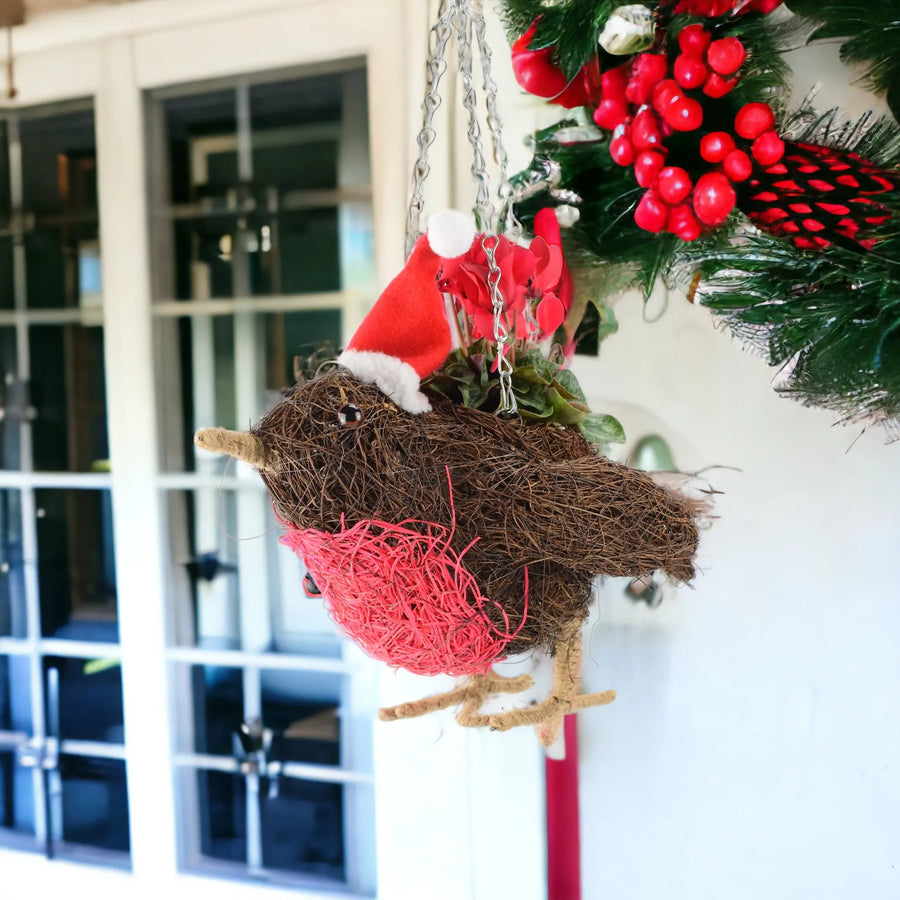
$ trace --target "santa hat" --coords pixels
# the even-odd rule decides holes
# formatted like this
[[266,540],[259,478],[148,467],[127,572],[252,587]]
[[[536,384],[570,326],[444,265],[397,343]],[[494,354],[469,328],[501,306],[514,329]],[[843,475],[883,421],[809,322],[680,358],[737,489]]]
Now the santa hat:
[[403,269],[386,288],[353,336],[338,361],[362,381],[375,384],[400,407],[413,414],[430,411],[431,405],[419,389],[420,380],[442,364],[451,350],[451,333],[437,279],[443,260],[462,256],[472,245],[476,232],[471,218],[453,210],[438,213],[429,218],[427,233],[418,239]]

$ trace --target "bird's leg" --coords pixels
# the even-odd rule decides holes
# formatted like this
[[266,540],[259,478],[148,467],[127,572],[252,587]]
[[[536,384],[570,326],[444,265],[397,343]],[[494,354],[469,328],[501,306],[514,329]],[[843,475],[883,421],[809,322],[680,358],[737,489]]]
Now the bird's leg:
[[489,695],[499,693],[518,693],[531,687],[533,682],[529,674],[508,678],[490,671],[484,675],[474,675],[463,685],[450,691],[430,697],[379,710],[379,718],[383,721],[392,721],[420,716],[443,709],[462,704],[463,707],[457,717],[460,724],[467,725],[488,724],[486,716],[484,722],[468,721],[479,716],[475,715],[483,702]]
[[515,709],[486,716],[487,724],[495,730],[504,731],[523,725],[535,725],[539,739],[544,746],[550,746],[557,738],[565,715],[587,707],[611,703],[615,698],[615,691],[611,690],[587,695],[580,695],[581,637],[581,620],[573,620],[563,631],[556,646],[553,687],[550,694],[542,703],[523,709]]

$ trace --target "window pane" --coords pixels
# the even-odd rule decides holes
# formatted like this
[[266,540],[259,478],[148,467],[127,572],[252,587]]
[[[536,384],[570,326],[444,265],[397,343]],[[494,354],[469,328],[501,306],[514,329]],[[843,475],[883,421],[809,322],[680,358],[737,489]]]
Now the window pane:
[[0,490],[0,636],[23,638],[27,637],[24,571],[22,543],[21,498],[19,492],[14,490]]
[[340,741],[341,737],[340,712],[344,676],[328,673],[276,671],[264,671],[261,678],[262,692],[262,717],[264,725],[274,732],[272,752],[273,758],[285,762],[298,762],[336,766],[341,764]]
[[30,770],[17,766],[14,752],[4,750],[0,746],[0,844],[4,843],[3,831],[20,833],[26,835],[34,835],[35,829],[32,778]]
[[[4,830],[34,834],[34,815],[32,777],[30,770],[17,766],[15,752],[11,743],[0,739],[0,831]],[[32,732],[32,721],[29,670],[29,661],[27,657],[4,657],[0,658],[0,732],[30,736]]]
[[[327,342],[338,347],[341,335],[341,313],[337,309],[258,314],[242,325],[240,334],[236,336],[234,320],[232,316],[192,317],[156,323],[161,352],[167,363],[170,376],[162,420],[167,452],[165,462],[168,469],[195,469],[198,452],[191,441],[197,428],[212,425],[234,428],[246,427],[247,422],[238,423],[235,402],[237,382],[258,384],[260,413],[277,402],[283,390],[294,384],[293,369],[294,356],[311,354]],[[237,372],[235,345],[238,338],[249,348],[254,359],[246,361],[254,370]],[[205,472],[224,472],[226,461],[203,453]]]
[[[234,90],[223,90],[173,98],[163,103],[169,150],[171,201],[177,204],[189,203],[209,196],[221,196],[237,180],[236,155],[227,163],[223,163],[222,148],[234,154],[236,146],[236,96]],[[210,146],[212,136],[217,137],[220,154],[211,167],[201,171],[198,163],[192,163],[192,152],[196,144],[206,138],[206,147]],[[222,139],[229,136],[234,140],[230,147]]]
[[0,121],[0,216],[6,217],[10,210],[10,173],[8,147],[8,129],[6,121]]
[[13,249],[12,238],[8,236],[1,236],[7,225],[9,215],[8,210],[0,213],[0,310],[10,310],[14,308],[15,304],[13,273]]
[[64,490],[43,489],[35,491],[38,543],[38,573],[43,636],[75,640],[118,642],[118,636],[111,498],[108,490]]
[[235,751],[235,738],[244,719],[244,700],[241,669],[209,666],[193,666],[191,672],[193,703],[194,752],[226,756],[232,756]]
[[[170,491],[167,495],[171,536],[171,586],[177,611],[175,639],[179,645],[216,649],[245,649],[330,657],[341,655],[335,629],[321,597],[304,588],[305,567],[295,554],[277,542],[282,529],[260,487],[259,493],[245,492],[264,509],[266,516],[262,533],[249,533],[240,521],[237,491],[210,488],[189,492]],[[252,596],[241,596],[241,552],[252,546],[254,561],[261,561],[266,571],[253,581]],[[254,626],[265,630],[270,637],[266,646],[249,646],[241,627],[241,602],[253,607]]]
[[174,231],[176,262],[176,298],[182,300],[277,294],[297,294],[338,291],[341,287],[338,223],[338,210],[334,208],[292,210],[288,209],[278,214],[239,214],[235,212],[199,215],[175,222]]
[[339,784],[281,778],[277,796],[262,795],[263,862],[266,867],[304,873],[343,881],[345,876],[344,841],[344,788]]
[[341,117],[343,73],[332,74],[259,84],[250,88],[250,102],[252,129],[255,137],[276,128],[308,126],[312,123],[338,123]]
[[336,209],[326,210],[312,210],[285,213],[281,218],[279,225],[282,289],[283,294],[335,291],[341,289],[338,225],[338,214]]
[[75,221],[63,228],[41,224],[25,237],[27,295],[29,308],[39,309],[65,307],[69,308],[96,309],[102,305],[100,278],[100,257],[98,223],[93,215],[89,221]]
[[196,773],[200,816],[200,850],[203,855],[217,859],[246,863],[247,857],[246,834],[246,791],[243,777],[225,773],[200,771]]
[[31,360],[31,398],[37,414],[33,425],[35,470],[83,472],[108,469],[108,449],[103,352],[103,333],[101,327],[89,328],[78,325],[42,325],[29,328]]
[[24,656],[0,656],[0,731],[7,731],[30,734],[32,730],[32,716],[30,690],[29,659]]
[[60,773],[62,784],[63,840],[70,844],[85,845],[105,850],[127,852],[130,848],[125,761],[63,755],[60,761]]
[[34,308],[69,307],[99,302],[98,265],[98,222],[96,180],[96,157],[93,112],[87,109],[39,117],[23,117],[20,122],[24,208],[27,213],[35,216],[35,228],[25,235],[28,305]]
[[[120,665],[115,658],[90,659],[77,658],[45,657],[44,672],[55,669],[59,672],[59,699],[58,703],[59,735],[62,739],[97,741],[121,745],[124,741],[123,708]],[[48,720],[53,728],[54,711],[48,708]],[[53,703],[48,691],[48,705]]]
[[84,109],[49,115],[21,118],[19,127],[22,150],[24,203],[26,208],[38,214],[60,213],[75,210],[96,210],[96,160],[93,110]]
[[0,420],[0,469],[17,469],[20,465],[20,446],[21,422],[26,414],[29,403],[25,386],[18,377],[18,355],[15,327],[0,327],[0,366],[2,377],[0,381],[0,406],[5,411]]

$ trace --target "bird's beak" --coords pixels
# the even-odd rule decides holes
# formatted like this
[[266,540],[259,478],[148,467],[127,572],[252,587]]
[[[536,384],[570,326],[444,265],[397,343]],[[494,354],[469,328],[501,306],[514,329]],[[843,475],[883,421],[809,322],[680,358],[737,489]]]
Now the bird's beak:
[[277,475],[280,468],[280,459],[277,453],[266,447],[256,435],[246,432],[238,432],[220,428],[203,428],[196,432],[194,438],[195,445],[210,452],[225,454],[248,463],[262,472]]

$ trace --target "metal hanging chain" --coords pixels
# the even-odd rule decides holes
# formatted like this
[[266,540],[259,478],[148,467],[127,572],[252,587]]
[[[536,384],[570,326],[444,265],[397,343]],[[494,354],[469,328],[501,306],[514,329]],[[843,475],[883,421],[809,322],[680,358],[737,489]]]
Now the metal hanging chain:
[[513,191],[509,178],[508,167],[508,158],[502,138],[503,125],[497,109],[498,88],[492,76],[492,54],[486,35],[486,22],[481,8],[482,4],[481,0],[474,0],[468,12],[474,24],[474,31],[479,50],[482,71],[488,129],[491,135],[494,155],[499,170],[498,197],[504,216],[504,226],[503,231],[510,240],[516,241],[521,237],[522,227],[515,214],[512,201]]
[[494,336],[497,348],[497,363],[501,395],[498,415],[510,417],[517,416],[517,404],[511,382],[513,368],[509,356],[509,333],[503,320],[503,299],[500,289],[501,272],[496,259],[496,250],[499,243],[497,215],[492,198],[482,143],[473,73],[472,32],[474,31],[480,54],[487,110],[487,121],[500,174],[499,199],[503,205],[510,237],[516,238],[522,229],[514,216],[510,199],[512,191],[508,181],[508,159],[502,143],[502,124],[497,111],[497,87],[491,75],[491,56],[485,34],[485,21],[480,9],[473,7],[471,0],[445,0],[437,22],[433,27],[434,47],[429,60],[429,84],[423,103],[423,125],[418,136],[419,154],[414,168],[412,193],[407,222],[407,255],[421,234],[421,216],[424,205],[424,183],[430,171],[428,151],[436,136],[433,125],[434,114],[441,102],[439,84],[446,67],[446,50],[450,36],[456,32],[460,70],[463,87],[463,105],[468,115],[467,137],[473,152],[472,172],[477,184],[475,210],[483,233],[482,244],[488,263],[488,285],[492,304]]
[[509,333],[503,320],[504,303],[499,285],[501,272],[495,256],[498,243],[495,208],[492,201],[483,149],[477,106],[477,98],[473,78],[473,62],[471,33],[474,22],[473,10],[467,0],[453,0],[457,10],[456,23],[460,69],[463,86],[463,105],[468,114],[467,136],[473,151],[472,173],[475,178],[477,187],[475,208],[484,231],[481,243],[488,262],[488,281],[493,313],[493,327],[501,397],[497,415],[512,417],[517,414],[517,404],[511,381],[513,369],[509,356]]
[[413,172],[413,185],[407,220],[406,254],[410,253],[415,242],[421,235],[421,216],[424,206],[424,182],[430,172],[430,166],[428,162],[428,151],[436,136],[433,126],[434,114],[442,102],[439,90],[440,81],[447,67],[446,60],[446,48],[454,29],[455,7],[453,2],[447,2],[432,30],[434,37],[434,47],[428,62],[428,87],[423,102],[423,123],[417,138],[419,153]]

